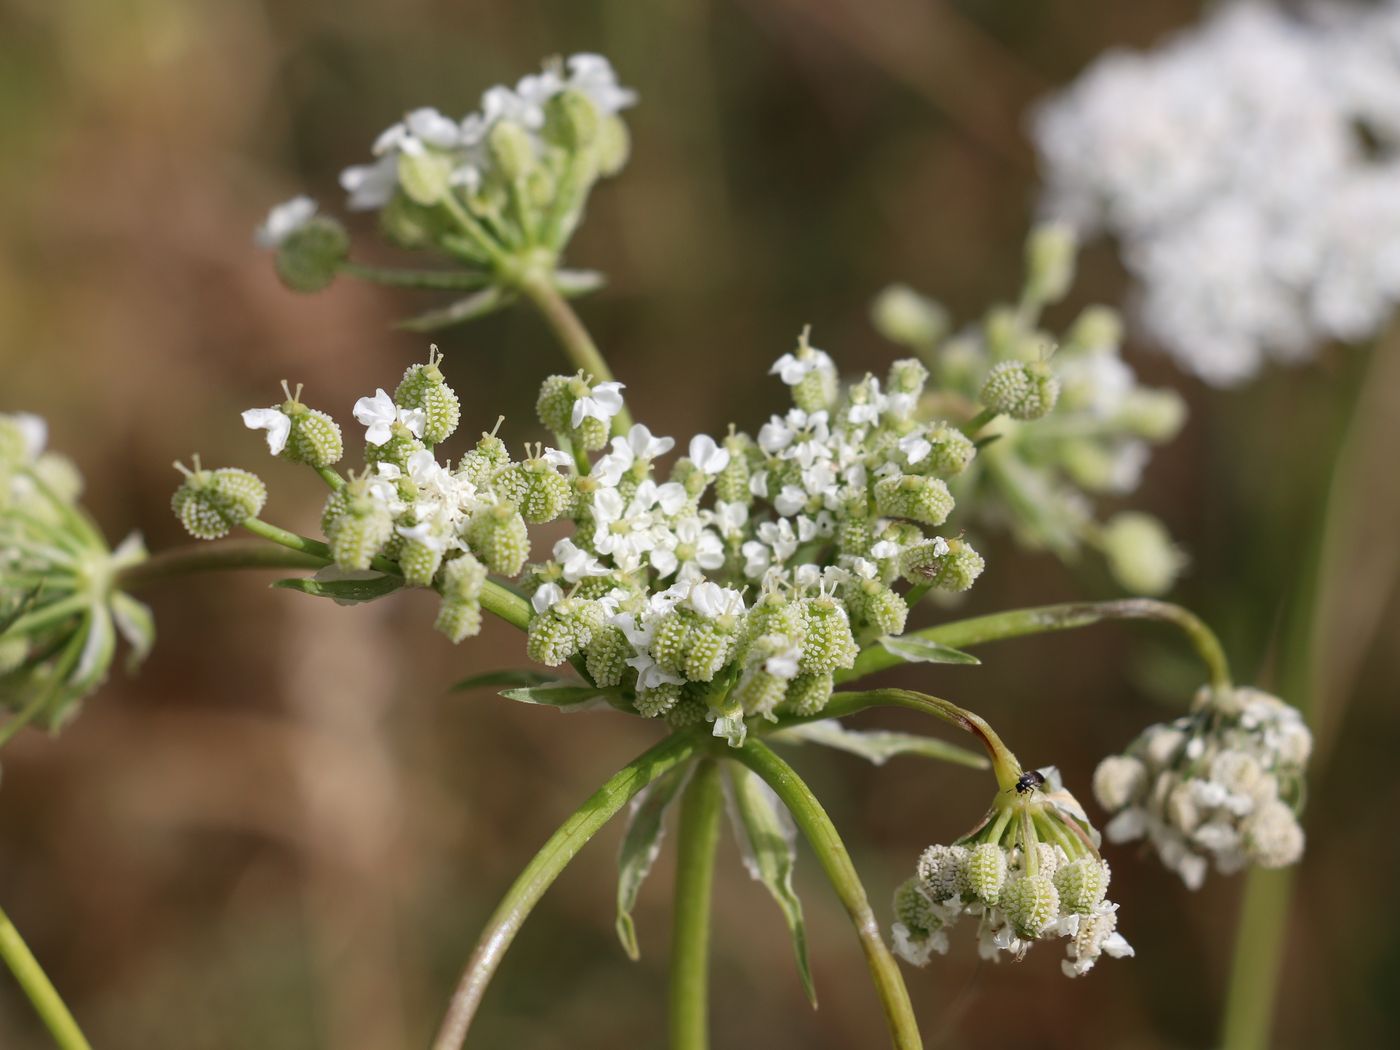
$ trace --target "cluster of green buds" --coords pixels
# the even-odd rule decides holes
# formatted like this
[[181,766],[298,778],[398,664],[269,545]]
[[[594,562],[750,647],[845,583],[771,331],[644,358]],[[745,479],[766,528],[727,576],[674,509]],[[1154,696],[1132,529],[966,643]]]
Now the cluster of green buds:
[[14,713],[0,729],[0,744],[31,721],[56,729],[73,715],[79,702],[106,679],[120,634],[130,645],[130,666],[140,663],[154,642],[154,624],[150,609],[119,587],[121,573],[146,559],[146,552],[139,536],[133,533],[113,550],[78,502],[83,481],[72,461],[44,448],[48,431],[43,420],[31,414],[0,414],[0,705]]
[[1304,770],[1313,745],[1311,735],[1298,711],[1277,698],[1253,688],[1204,688],[1198,694],[1190,715],[1146,729],[1122,754],[1105,758],[1095,772],[1093,787],[1099,803],[1113,816],[1104,829],[1110,841],[1119,842],[1147,838],[1166,867],[1176,871],[1190,888],[1199,888],[1210,866],[1229,874],[1251,864],[1266,868],[1286,867],[1301,859],[1305,837],[1297,818],[1304,797]]
[[949,929],[966,915],[977,922],[981,957],[996,961],[1004,951],[1019,959],[1037,941],[1065,939],[1067,956],[1061,967],[1071,978],[1089,972],[1101,956],[1130,957],[1134,951],[1117,929],[1117,905],[1107,900],[1110,871],[1098,852],[1099,837],[1076,800],[1063,787],[1054,767],[1024,773],[998,796],[982,824],[952,845],[931,845],[919,859],[916,873],[895,892],[893,937],[896,953],[914,965],[925,965],[933,952],[946,953]]
[[1143,387],[1121,355],[1122,323],[1113,309],[1089,306],[1060,338],[1041,328],[1042,309],[1062,299],[1073,281],[1076,247],[1072,232],[1062,225],[1046,225],[1032,231],[1026,246],[1027,278],[1018,303],[994,306],[979,323],[954,332],[945,309],[904,285],[887,288],[873,306],[873,321],[885,336],[914,350],[932,371],[937,386],[928,411],[974,421],[980,455],[955,490],[961,497],[977,490],[977,513],[982,520],[1008,527],[1023,544],[1073,561],[1085,547],[1101,551],[1118,583],[1134,593],[1155,594],[1168,591],[1185,562],[1161,522],[1143,513],[1123,513],[1103,522],[1095,515],[1094,498],[1124,494],[1136,488],[1153,446],[1171,439],[1184,421],[1184,403],[1174,391]]
[[342,273],[388,284],[463,291],[471,294],[408,323],[421,331],[463,321],[504,305],[528,280],[547,280],[565,295],[582,294],[602,283],[595,272],[562,270],[556,266],[581,218],[591,189],[598,179],[616,174],[625,165],[630,149],[627,129],[619,113],[636,102],[636,93],[620,85],[606,57],[578,53],[565,61],[554,59],[512,87],[497,85],[483,93],[480,109],[457,121],[432,108],[417,108],[378,136],[373,146],[374,162],[347,168],[340,177],[351,209],[377,212],[381,233],[397,247],[444,256],[458,264],[454,270],[399,271],[359,265],[349,261],[350,239],[344,227],[304,195],[275,207],[257,234],[258,243],[277,251],[277,272],[289,287],[302,292],[320,291]]

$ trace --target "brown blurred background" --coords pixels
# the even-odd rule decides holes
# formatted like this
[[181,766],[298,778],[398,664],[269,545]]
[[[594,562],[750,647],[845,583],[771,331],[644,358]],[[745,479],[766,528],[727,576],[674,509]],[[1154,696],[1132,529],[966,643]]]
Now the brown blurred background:
[[[783,393],[764,373],[805,322],[848,369],[881,368],[891,355],[866,323],[869,298],[895,278],[938,294],[964,318],[1016,290],[1037,175],[1021,124],[1027,102],[1069,79],[1108,44],[1146,45],[1200,13],[1192,2],[797,0],[242,2],[235,0],[0,0],[0,409],[40,411],[89,479],[89,504],[112,539],[139,528],[154,549],[182,541],[167,505],[177,456],[255,467],[271,485],[270,519],[312,531],[321,496],[295,468],[271,462],[236,412],[275,400],[278,379],[306,382],[308,400],[346,419],[353,398],[393,381],[426,344],[389,326],[425,300],[343,282],[312,298],[284,291],[250,233],[269,205],[304,189],[340,211],[335,176],[406,108],[427,103],[460,114],[492,83],[513,80],[547,54],[603,50],[644,101],[630,116],[636,155],[621,179],[600,188],[570,259],[608,272],[612,285],[580,306],[645,420],[673,435],[759,423]],[[471,671],[524,664],[521,638],[498,625],[456,650],[430,631],[432,602],[410,595],[351,610],[265,588],[268,576],[187,580],[152,592],[161,640],[139,678],[115,678],[59,739],[28,732],[6,749],[0,801],[0,897],[100,1049],[400,1050],[425,1044],[485,915],[551,829],[605,777],[656,737],[657,727],[608,715],[564,716],[446,687]],[[1190,551],[1194,567],[1175,595],[1219,627],[1242,680],[1282,688],[1310,652],[1325,748],[1307,816],[1310,844],[1288,930],[1279,1047],[1390,1045],[1400,1032],[1400,924],[1389,904],[1397,862],[1395,749],[1400,655],[1395,580],[1395,368],[1372,363],[1358,475],[1335,488],[1351,508],[1311,645],[1290,628],[1306,589],[1338,444],[1369,362],[1365,351],[1341,350],[1233,393],[1211,392],[1137,345],[1133,365],[1192,401],[1188,431],[1156,458],[1134,503],[1163,515]],[[1139,957],[1067,983],[1048,949],[1016,965],[978,964],[970,937],[909,981],[930,1047],[1203,1047],[1216,1037],[1242,880],[1215,878],[1194,895],[1159,867],[1115,850],[1115,897]],[[488,995],[470,1046],[587,1049],[662,1045],[671,858],[665,852],[641,898],[642,962],[629,964],[612,934],[617,826],[582,853],[527,925]],[[918,682],[986,713],[1029,764],[1056,763],[1083,794],[1095,760],[1186,702],[1198,675],[1174,637],[1113,627],[988,649],[983,668],[921,671]],[[779,915],[724,842],[718,883],[713,1016],[716,1047],[845,1048],[883,1045],[882,1022],[850,928],[808,854],[798,864],[822,1009],[806,1008]],[[880,911],[921,847],[964,831],[988,801],[980,775],[905,758],[876,771],[851,758],[794,753],[845,835]],[[560,361],[538,319],[515,311],[441,337],[469,433],[506,414],[509,440],[532,438],[535,384]],[[1115,593],[1096,566],[1064,567],[996,541],[967,611]],[[1088,250],[1073,303],[1122,301],[1126,287],[1110,245]],[[47,1045],[6,974],[0,977],[0,1048]]]

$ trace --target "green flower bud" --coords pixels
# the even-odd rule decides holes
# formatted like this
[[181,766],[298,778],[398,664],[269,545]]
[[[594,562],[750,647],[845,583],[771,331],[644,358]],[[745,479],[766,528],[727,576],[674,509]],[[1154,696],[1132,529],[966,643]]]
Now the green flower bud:
[[1053,881],[1062,909],[1068,913],[1090,914],[1105,898],[1110,876],[1107,864],[1098,858],[1085,856],[1061,865],[1054,873]]
[[529,557],[530,543],[527,526],[514,504],[506,501],[478,510],[468,522],[467,537],[470,546],[492,572],[509,577],[517,575]]
[[440,203],[451,191],[452,160],[449,156],[431,149],[424,148],[414,152],[401,152],[398,159],[398,180],[404,194],[415,203],[427,207],[432,207]]
[[431,349],[427,364],[415,364],[409,367],[394,394],[394,402],[403,409],[422,409],[425,417],[423,441],[430,446],[439,443],[455,433],[460,417],[460,404],[457,395],[446,383],[441,370],[442,355],[434,344]]
[[792,680],[786,691],[785,708],[800,716],[810,716],[820,713],[826,706],[834,690],[834,679],[830,672],[824,673],[801,674]]
[[1018,936],[1025,939],[1037,939],[1058,916],[1060,906],[1059,895],[1050,877],[1038,874],[1020,876],[1009,880],[1002,892],[1001,905],[1013,929]]
[[1113,575],[1124,588],[1136,594],[1159,595],[1169,590],[1186,562],[1186,558],[1174,544],[1162,523],[1152,516],[1136,512],[1125,512],[1117,515],[1104,526],[1100,534],[1099,543]]
[[884,478],[876,482],[874,489],[877,511],[881,516],[901,518],[934,526],[944,523],[954,507],[954,500],[945,481],[916,474]]
[[620,172],[630,158],[631,142],[630,132],[625,122],[619,116],[611,115],[604,118],[599,125],[598,136],[594,144],[594,151],[599,175],[603,177],[611,177]]
[[1077,240],[1073,229],[1065,223],[1049,223],[1033,229],[1028,238],[1026,246],[1027,283],[1025,289],[1026,301],[1040,305],[1054,303],[1064,297],[1073,281],[1077,249]]
[[930,899],[940,902],[961,896],[968,888],[966,868],[970,850],[962,846],[934,845],[927,848],[920,857],[916,867],[917,875]]
[[172,510],[185,528],[195,538],[212,540],[220,538],[245,521],[258,515],[266,502],[267,492],[264,483],[256,476],[239,468],[201,469],[197,456],[194,471],[177,463],[176,467],[184,476],[184,480],[172,497]]
[[835,670],[853,667],[858,650],[845,609],[832,597],[825,595],[805,600],[802,604],[804,641],[799,669],[804,676],[827,674]]
[[984,559],[969,544],[960,539],[946,541],[936,539],[905,550],[900,557],[900,573],[904,579],[912,584],[928,583],[939,589],[957,592],[968,590],[984,570]]
[[589,675],[599,687],[607,688],[619,686],[628,667],[626,660],[634,654],[622,631],[615,626],[606,625],[594,631],[586,650],[586,664]]
[[332,494],[323,513],[324,530],[335,562],[343,571],[367,570],[373,558],[381,552],[393,534],[393,520],[388,507],[371,492],[367,478],[352,478],[341,490]]
[[980,400],[987,408],[1015,419],[1026,421],[1041,418],[1053,409],[1059,394],[1059,382],[1045,362],[1005,361],[993,367],[981,389]]
[[578,152],[593,143],[599,134],[600,126],[600,116],[596,107],[588,97],[576,89],[569,88],[553,96],[545,105],[545,121],[543,133],[546,140],[571,152]]
[[499,120],[488,134],[487,144],[491,157],[506,180],[512,182],[526,177],[536,164],[535,147],[532,137],[521,125],[512,120]]
[[633,705],[641,716],[651,718],[670,715],[671,724],[677,728],[698,723],[703,720],[705,712],[704,704],[692,699],[681,702],[681,685],[666,683],[651,689],[638,689]]
[[307,293],[320,291],[332,283],[340,266],[347,259],[349,248],[349,237],[342,224],[328,217],[315,216],[287,235],[278,248],[275,263],[276,272],[285,285],[295,291]]
[[872,320],[875,327],[884,337],[902,345],[920,349],[933,347],[947,334],[950,324],[948,313],[941,305],[904,285],[892,285],[883,290],[876,299],[872,308]]
[[555,466],[542,458],[532,458],[512,467],[497,479],[497,491],[505,498],[516,504],[527,523],[540,524],[554,520],[569,506],[573,497],[573,489],[569,479],[560,474]]
[[1008,864],[1005,849],[994,843],[982,842],[969,849],[964,868],[964,878],[968,893],[974,898],[990,906],[996,905],[1001,897],[1006,880]]

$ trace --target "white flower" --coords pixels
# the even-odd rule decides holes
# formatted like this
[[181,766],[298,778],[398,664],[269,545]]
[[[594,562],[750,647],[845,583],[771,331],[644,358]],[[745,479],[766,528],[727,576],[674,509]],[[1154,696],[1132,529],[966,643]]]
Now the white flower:
[[578,90],[589,98],[603,115],[611,115],[636,103],[638,97],[636,92],[619,85],[613,68],[604,56],[591,53],[576,53],[567,60],[569,72],[568,86]]
[[831,357],[822,351],[812,348],[807,348],[803,354],[786,353],[779,358],[770,369],[770,375],[778,375],[786,385],[795,386],[812,372],[820,369],[835,373],[835,367]]
[[340,186],[349,194],[347,205],[352,210],[375,210],[387,205],[393,196],[398,184],[396,156],[383,156],[371,164],[351,166],[343,170],[339,177]]
[[18,427],[24,447],[23,454],[25,461],[34,462],[42,452],[47,442],[48,428],[46,421],[35,413],[20,412],[9,415],[9,419]]
[[422,522],[412,526],[398,526],[396,530],[397,534],[404,538],[421,544],[431,550],[438,551],[444,550],[447,545],[447,539],[437,531],[432,522]]
[[922,462],[930,453],[933,447],[922,432],[914,431],[899,440],[898,447],[905,454],[908,464],[912,465]]
[[552,552],[554,560],[560,564],[564,579],[570,583],[576,583],[585,577],[602,576],[607,575],[609,571],[595,556],[588,551],[578,547],[570,538],[563,538],[555,544]]
[[701,434],[693,437],[689,444],[689,457],[703,475],[716,476],[728,466],[730,459],[729,451],[720,446],[708,435]]
[[267,444],[272,455],[279,455],[286,446],[291,427],[291,419],[278,408],[255,408],[244,411],[241,415],[244,426],[251,430],[265,430],[267,434]]
[[425,415],[422,409],[404,410],[395,405],[394,401],[383,388],[378,388],[373,397],[362,397],[356,401],[353,411],[354,418],[367,428],[366,441],[373,446],[382,446],[392,438],[392,426],[396,421],[406,426],[416,437],[421,438],[424,432]]
[[595,418],[608,424],[624,406],[621,392],[625,385],[616,381],[610,381],[597,384],[591,388],[590,393],[575,400],[572,410],[571,425],[577,429],[586,418]]
[[308,196],[300,195],[273,207],[264,221],[255,231],[255,243],[262,248],[279,248],[291,234],[304,227],[316,214],[318,204]]
[[531,599],[531,604],[536,614],[542,614],[564,598],[564,592],[557,583],[549,582],[540,586]]

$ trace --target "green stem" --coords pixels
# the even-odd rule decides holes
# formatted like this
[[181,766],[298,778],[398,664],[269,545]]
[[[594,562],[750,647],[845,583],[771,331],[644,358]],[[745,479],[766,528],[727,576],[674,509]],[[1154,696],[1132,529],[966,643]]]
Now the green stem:
[[331,489],[337,491],[341,489],[345,486],[345,479],[336,471],[330,467],[320,467],[315,468],[316,472],[326,483]]
[[25,707],[9,719],[0,729],[0,748],[4,747],[13,737],[47,707],[60,690],[80,658],[91,630],[90,616],[64,645],[62,652],[55,664],[50,681],[40,689]]
[[669,1001],[670,1050],[705,1050],[708,1046],[708,972],[711,904],[716,850],[718,844],[722,797],[719,763],[711,759],[701,760],[684,792],[679,826]]
[[[1133,598],[1112,601],[1071,603],[1014,610],[933,626],[904,636],[921,638],[960,649],[995,641],[1087,626],[1111,620],[1151,620],[1169,623],[1182,630],[1207,669],[1213,686],[1219,689],[1228,689],[1232,680],[1227,659],[1218,638],[1199,617],[1182,607],[1153,599]],[[879,646],[873,646],[861,653],[850,670],[836,673],[837,682],[851,681],[902,663],[902,659]]]
[[89,607],[94,599],[88,593],[76,593],[42,606],[15,619],[3,633],[17,636],[32,633],[77,614]]
[[750,737],[742,748],[732,754],[764,780],[785,804],[814,851],[854,925],[861,944],[888,1023],[893,1047],[897,1050],[920,1050],[922,1043],[909,996],[896,961],[882,939],[879,926],[857,872],[831,820],[811,790],[785,761],[757,739]]
[[433,1050],[460,1050],[485,991],[511,942],[540,898],[586,842],[643,788],[694,754],[699,738],[692,733],[676,733],[666,738],[615,774],[558,828],[517,879],[489,920],[459,981],[433,1044]]
[[504,254],[495,240],[482,224],[469,212],[453,192],[448,192],[443,198],[441,203],[461,228],[470,240],[476,244],[494,264],[498,265],[504,260]]
[[362,264],[346,261],[339,266],[339,272],[357,278],[385,286],[443,290],[475,290],[490,284],[490,276],[484,273],[456,270],[444,271],[395,269]]
[[978,433],[986,426],[997,418],[1000,413],[990,408],[984,408],[972,419],[961,428],[967,436],[975,439]]
[[324,567],[326,560],[318,555],[286,549],[280,546],[270,546],[263,542],[243,540],[231,540],[214,543],[200,543],[168,549],[124,569],[116,577],[115,586],[121,590],[134,590],[162,580],[201,572],[269,568],[287,569]]
[[[598,382],[612,381],[614,377],[600,351],[573,309],[553,284],[547,272],[534,270],[523,277],[519,285],[520,290],[538,309],[556,336],[571,363]],[[631,427],[631,418],[625,406],[613,420],[614,433],[624,433]]]
[[1290,927],[1286,919],[1294,878],[1293,869],[1273,870],[1251,869],[1247,878],[1238,924],[1220,1045],[1227,1050],[1267,1050],[1273,1025],[1277,985]]
[[50,1033],[56,1046],[64,1050],[90,1050],[90,1046],[64,1002],[7,915],[0,908],[0,954]]

